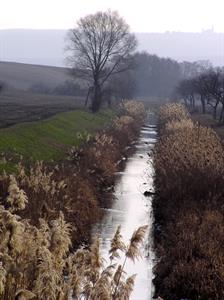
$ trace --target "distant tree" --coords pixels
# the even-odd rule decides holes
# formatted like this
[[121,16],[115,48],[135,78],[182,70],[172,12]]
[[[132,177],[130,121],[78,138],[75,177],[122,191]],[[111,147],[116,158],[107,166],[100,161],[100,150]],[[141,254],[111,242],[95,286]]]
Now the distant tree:
[[207,75],[207,73],[203,73],[199,75],[192,79],[192,83],[193,87],[195,93],[199,95],[202,108],[202,113],[205,114],[206,110],[206,100],[209,101],[208,91],[207,90],[205,84],[206,79]]
[[216,119],[217,117],[217,112],[219,107],[221,108],[219,118],[219,123],[224,123],[224,69],[218,68],[210,69],[203,72],[194,77],[181,80],[178,85],[176,89],[177,94],[183,98],[185,102],[185,104],[191,108],[194,108],[195,103],[195,99],[200,100],[202,108],[202,113],[205,113],[206,104],[212,108],[213,112],[213,118]]
[[106,90],[110,90],[111,91],[111,95],[114,99],[117,103],[118,102],[123,99],[130,99],[134,97],[135,95],[136,85],[136,81],[135,74],[134,70],[128,70],[128,71],[121,73],[118,74],[112,77],[111,78],[108,82],[106,86]]
[[79,84],[74,82],[71,80],[67,80],[63,83],[55,87],[52,92],[53,94],[60,95],[78,96],[84,96],[85,92],[85,89],[82,89],[80,85]]
[[102,97],[102,89],[106,81],[113,75],[124,71],[130,68],[132,61],[130,54],[135,50],[137,44],[135,36],[131,34],[128,24],[115,12],[110,10],[106,12],[98,12],[95,14],[88,15],[77,22],[77,26],[69,31],[69,44],[68,49],[71,53],[68,58],[69,63],[73,66],[75,70],[74,74],[79,77],[86,80],[90,83],[90,87],[92,91],[92,111],[94,112],[100,109]]
[[206,93],[204,88],[203,83],[204,74],[208,72],[212,67],[212,63],[208,60],[198,60],[200,61],[190,62],[185,61],[179,64],[181,71],[180,80],[174,92],[175,96],[179,96],[183,97],[186,105],[193,109],[195,108],[195,100],[199,95],[202,108],[202,113],[205,113],[206,101]]
[[194,79],[182,79],[184,80],[180,81],[176,89],[176,93],[183,98],[184,101],[186,106],[187,106],[191,109],[194,109],[195,105],[195,92],[196,92],[194,83]]
[[171,95],[181,76],[181,72],[179,64],[175,61],[167,58],[161,58],[155,55],[151,55],[146,52],[139,52],[141,53],[136,53],[134,57],[135,61],[136,70],[134,75],[136,80],[136,95],[145,97],[150,96],[154,97],[169,98]]
[[221,109],[219,120],[220,123],[224,123],[224,71],[221,69],[214,69],[216,70],[211,70],[203,75],[201,78],[201,85],[204,91],[207,96],[207,102],[213,109],[213,116],[215,120],[217,116],[217,109],[219,105],[220,104],[222,108]]
[[193,62],[184,61],[180,63],[181,73],[182,73],[181,75],[182,79],[190,79],[194,78],[199,75],[207,71],[212,68],[212,65],[210,61],[208,60],[201,60]]

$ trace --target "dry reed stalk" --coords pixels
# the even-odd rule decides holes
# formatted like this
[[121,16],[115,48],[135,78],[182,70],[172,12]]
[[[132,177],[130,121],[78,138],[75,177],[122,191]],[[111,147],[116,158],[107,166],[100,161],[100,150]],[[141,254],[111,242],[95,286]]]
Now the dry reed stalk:
[[[133,234],[130,240],[130,243],[127,248],[122,248],[119,250],[125,251],[125,258],[122,266],[118,266],[118,268],[115,274],[115,278],[116,282],[113,294],[112,299],[120,299],[118,296],[119,294],[119,297],[124,296],[124,298],[120,298],[123,299],[129,299],[125,297],[130,294],[127,293],[129,292],[131,293],[134,284],[134,280],[135,276],[130,277],[130,280],[127,279],[125,286],[121,281],[121,280],[127,260],[127,259],[131,259],[134,262],[140,255],[140,253],[139,248],[142,243],[146,233],[148,226],[146,225],[138,228]],[[115,232],[115,236],[116,238],[112,240],[114,241],[116,239],[118,240],[117,247],[118,247],[120,243],[120,240],[116,237],[120,234],[119,233],[120,228],[118,227],[116,234]],[[113,244],[112,243],[114,249],[114,242]],[[120,285],[121,282],[121,287]]]
[[161,127],[159,140],[155,147],[154,158],[156,196],[153,203],[156,223],[155,231],[157,256],[159,259],[154,269],[155,277],[154,282],[157,294],[168,300],[185,298],[190,299],[223,299],[224,295],[223,291],[224,273],[223,269],[224,253],[222,248],[223,242],[223,219],[224,213],[223,206],[224,154],[223,147],[218,137],[212,129],[193,124],[183,106],[175,104],[168,104],[160,110],[160,123]]
[[[121,154],[122,147],[133,138],[137,126],[133,118],[141,120],[145,112],[141,103],[126,102],[124,106],[126,117],[120,117],[119,121],[123,131],[119,131],[115,127],[108,131],[97,134],[94,138],[88,139],[86,147],[74,151],[76,156],[74,165],[70,162],[69,167],[61,165],[51,169],[45,166],[43,162],[38,162],[27,171],[22,164],[18,164],[18,173],[17,177],[4,174],[0,177],[0,187],[2,194],[0,201],[0,291],[1,299],[5,300],[12,299],[22,300],[29,299],[65,300],[71,295],[76,299],[112,299],[115,289],[122,299],[127,299],[131,293],[134,276],[126,280],[124,270],[111,263],[108,267],[103,266],[99,249],[99,240],[95,240],[89,249],[81,248],[73,252],[71,235],[77,237],[78,233],[83,234],[88,231],[96,217],[95,212],[99,206],[97,195],[99,187],[111,185],[117,161]],[[119,250],[124,252],[132,246],[134,251],[129,251],[130,256],[134,257],[137,252],[137,245],[141,239],[133,238],[128,248],[123,244],[119,227],[111,243],[111,250],[109,254],[114,262],[119,259]],[[86,170],[85,177],[83,170]],[[80,242],[81,238],[76,238]]]

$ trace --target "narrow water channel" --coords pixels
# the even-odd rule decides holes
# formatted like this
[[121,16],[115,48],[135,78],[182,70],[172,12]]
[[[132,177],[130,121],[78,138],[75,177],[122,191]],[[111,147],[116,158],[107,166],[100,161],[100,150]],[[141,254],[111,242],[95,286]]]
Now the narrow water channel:
[[150,114],[145,124],[141,129],[140,135],[135,146],[136,150],[132,156],[128,158],[124,171],[118,173],[114,193],[114,199],[111,209],[105,209],[105,215],[102,221],[93,228],[93,236],[98,235],[100,239],[101,252],[106,260],[108,259],[108,250],[110,247],[110,241],[118,226],[121,225],[121,235],[127,244],[133,232],[140,226],[148,224],[149,228],[146,238],[141,250],[142,257],[134,263],[129,260],[124,268],[128,275],[137,274],[135,282],[134,290],[130,299],[133,300],[151,300],[153,292],[152,279],[153,253],[151,249],[152,242],[151,233],[153,218],[151,210],[151,197],[144,197],[144,191],[153,190],[153,169],[151,164],[149,155],[156,141],[156,129],[154,115]]

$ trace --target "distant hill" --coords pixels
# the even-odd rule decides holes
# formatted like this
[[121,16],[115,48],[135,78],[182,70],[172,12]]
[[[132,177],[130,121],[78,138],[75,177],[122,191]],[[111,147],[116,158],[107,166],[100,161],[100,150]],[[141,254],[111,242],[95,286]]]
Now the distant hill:
[[17,123],[35,121],[47,118],[60,112],[73,110],[84,106],[84,102],[83,97],[79,96],[70,95],[49,94],[48,92],[59,86],[63,86],[65,81],[71,79],[67,69],[65,68],[18,63],[6,62],[0,62],[0,85],[3,81],[3,92],[0,93],[0,128],[10,126]]
[[[216,33],[212,31],[205,31],[201,33],[187,33],[177,32],[155,33],[135,33],[139,42],[139,50],[143,50],[147,51],[151,54],[156,54],[162,57],[169,57],[181,61],[186,60],[190,61],[203,60],[209,60],[215,65],[224,65],[224,33]],[[65,51],[67,30],[36,30],[17,29],[13,30],[0,30],[0,61],[11,61],[35,64],[57,66],[65,66],[65,59],[66,55]]]
[[141,33],[136,35],[139,41],[139,50],[146,50],[152,54],[156,54],[162,57],[169,57],[174,59],[178,61],[187,61],[210,60],[214,66],[224,66],[224,33],[216,33],[210,30],[199,33],[165,32],[167,33]]
[[65,66],[65,61],[64,63],[65,55],[64,51],[65,45],[65,39],[67,31],[65,30],[38,30],[16,29],[10,30],[0,30],[0,61],[11,61],[25,63],[45,65],[56,66]]
[[62,84],[67,80],[71,79],[69,74],[68,69],[59,67],[27,64],[20,63],[6,62],[0,62],[0,81],[7,85],[11,89],[15,89],[24,91],[29,90],[36,86],[46,86],[51,89]]

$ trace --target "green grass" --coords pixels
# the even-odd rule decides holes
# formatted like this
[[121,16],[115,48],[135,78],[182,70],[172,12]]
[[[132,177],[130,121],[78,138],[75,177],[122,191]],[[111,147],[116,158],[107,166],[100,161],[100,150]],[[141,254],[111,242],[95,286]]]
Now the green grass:
[[13,160],[6,163],[0,160],[0,170],[5,169],[8,171],[14,171],[14,166],[12,161],[18,160],[18,157],[22,156],[25,162],[32,162],[40,160],[48,162],[61,160],[66,157],[68,149],[72,146],[79,145],[80,141],[77,136],[78,132],[82,133],[83,132],[93,133],[109,124],[115,113],[115,111],[107,109],[108,110],[103,110],[95,114],[89,112],[78,110],[59,114],[45,120],[34,122],[18,124],[9,128],[4,129],[0,129],[0,152],[2,156],[11,157]]

